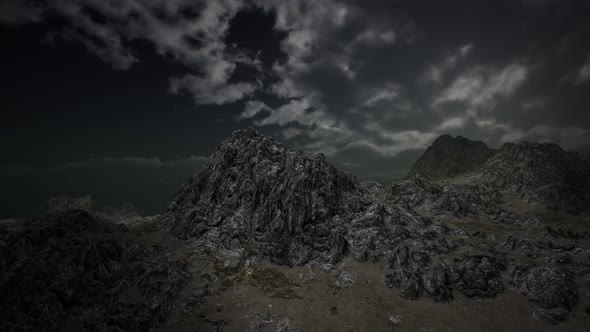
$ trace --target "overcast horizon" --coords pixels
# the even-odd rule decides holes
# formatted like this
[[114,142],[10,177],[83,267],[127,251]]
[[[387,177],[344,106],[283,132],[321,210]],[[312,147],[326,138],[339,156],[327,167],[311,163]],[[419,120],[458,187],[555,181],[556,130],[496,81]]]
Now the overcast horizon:
[[4,45],[1,53],[3,113],[0,166],[0,219],[33,213],[42,201],[54,196],[91,194],[100,204],[134,203],[143,214],[161,211],[178,186],[201,167],[217,146],[235,130],[250,126],[292,148],[326,155],[332,163],[360,178],[385,182],[402,177],[430,143],[441,134],[460,135],[496,147],[521,140],[556,143],[567,150],[590,153],[590,0],[421,1],[417,0],[373,1],[304,0],[284,1],[260,0],[186,0],[56,1],[0,0],[0,33]]

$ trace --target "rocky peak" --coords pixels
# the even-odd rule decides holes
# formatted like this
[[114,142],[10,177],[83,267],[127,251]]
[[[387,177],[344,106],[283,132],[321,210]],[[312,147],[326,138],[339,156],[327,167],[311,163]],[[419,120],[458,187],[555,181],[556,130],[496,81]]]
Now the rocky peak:
[[428,179],[435,179],[450,178],[473,171],[485,163],[493,154],[494,150],[488,148],[483,142],[470,140],[461,136],[454,138],[448,134],[440,136],[429,146],[425,152],[416,162],[410,171],[407,177],[421,176]]
[[342,254],[345,249],[338,244],[344,231],[340,227],[346,218],[362,208],[363,189],[355,177],[337,169],[320,155],[309,156],[299,151],[293,151],[250,128],[237,131],[220,145],[201,171],[189,179],[178,191],[169,206],[164,218],[169,221],[172,232],[180,237],[201,239],[211,246],[221,246],[233,250],[242,250],[247,248],[280,264],[300,264],[321,253],[330,257]]

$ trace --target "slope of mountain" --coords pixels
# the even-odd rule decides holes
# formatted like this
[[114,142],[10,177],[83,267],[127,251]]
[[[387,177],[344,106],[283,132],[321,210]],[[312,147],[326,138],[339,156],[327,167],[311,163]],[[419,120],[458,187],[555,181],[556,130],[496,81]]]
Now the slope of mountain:
[[494,150],[487,147],[483,142],[470,140],[461,136],[454,138],[447,134],[438,137],[432,144],[431,144],[420,158],[416,162],[410,171],[407,177],[420,176],[431,180],[450,178],[473,171],[480,167],[494,154]]
[[[407,181],[395,181],[394,186],[396,192],[413,192],[407,185],[424,182],[412,178],[421,178],[427,181],[465,183],[472,185],[472,189],[485,187],[494,188],[501,192],[515,195],[517,199],[526,203],[535,204],[553,210],[574,213],[587,212],[590,204],[590,165],[588,159],[577,153],[564,151],[557,144],[544,144],[524,142],[518,143],[507,143],[497,150],[488,149],[482,142],[468,140],[462,137],[453,138],[448,135],[441,135],[434,142],[416,162],[407,177]],[[444,184],[445,192],[454,191],[464,197],[468,187],[456,184]],[[421,196],[428,197],[430,193],[424,187],[425,191]],[[401,194],[397,199],[406,200],[407,195]],[[465,200],[464,205],[471,204]],[[459,197],[455,193],[452,197]]]
[[515,194],[524,202],[540,204],[554,210],[566,210],[574,213],[586,209],[590,201],[590,166],[579,153],[563,151],[558,145],[522,142],[518,144],[510,143],[504,144],[501,149],[470,177],[473,181],[489,184]]

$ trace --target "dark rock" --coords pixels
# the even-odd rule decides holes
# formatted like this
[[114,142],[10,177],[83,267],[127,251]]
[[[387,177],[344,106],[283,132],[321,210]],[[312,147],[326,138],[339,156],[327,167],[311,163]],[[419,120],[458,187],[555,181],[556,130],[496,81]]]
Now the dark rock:
[[503,202],[503,195],[495,188],[488,185],[456,184],[448,184],[431,182],[419,176],[415,176],[409,179],[394,181],[386,198],[389,202],[403,206],[407,206],[427,212],[433,215],[444,215],[457,218],[469,217],[474,218],[479,218],[493,222],[508,224],[529,224],[534,223],[529,218],[523,219],[502,207]]
[[565,309],[561,308],[551,309],[552,310],[541,308],[537,308],[532,312],[532,316],[536,319],[550,324],[555,325],[564,321],[568,319],[570,315],[569,311]]
[[464,294],[469,297],[494,297],[505,291],[501,274],[506,268],[507,262],[504,254],[496,251],[491,247],[482,247],[468,250],[455,259],[456,280],[454,286]]
[[237,131],[217,149],[212,157],[198,174],[189,179],[177,192],[164,217],[170,224],[173,233],[183,238],[201,238],[208,246],[235,249],[247,248],[251,253],[265,257],[278,264],[302,265],[319,256],[324,260],[338,260],[347,254],[348,247],[345,238],[347,224],[354,213],[362,211],[365,205],[371,203],[356,178],[337,169],[326,161],[323,156],[308,156],[298,151],[289,150],[273,140],[251,129]]
[[490,149],[481,141],[473,141],[460,136],[454,138],[447,134],[439,137],[430,145],[421,157],[416,162],[410,171],[408,177],[420,176],[429,179],[441,179],[452,178],[475,170],[481,166],[494,154],[494,150]]
[[[108,221],[81,210],[66,210],[36,218],[28,224],[22,232],[1,232],[0,289],[0,330],[54,330],[68,327],[74,330],[93,329],[146,330],[164,322],[173,309],[173,301],[190,278],[184,262],[160,256],[154,249],[131,242],[125,226],[112,224]],[[123,293],[133,286],[138,288],[141,302],[127,303]]]
[[411,248],[405,245],[400,245],[396,250],[391,260],[390,265],[392,272],[386,276],[386,284],[390,287],[399,288],[401,296],[406,299],[415,299],[423,295],[430,297],[439,302],[452,300],[452,290],[455,289],[470,297],[494,297],[503,292],[504,288],[501,275],[506,267],[506,260],[504,255],[490,248],[468,249],[461,253],[453,260],[440,259],[433,262],[431,253],[425,249]]
[[543,144],[523,142],[518,144],[506,143],[485,164],[472,174],[470,179],[475,182],[494,186],[515,194],[523,201],[535,204],[541,204],[551,209],[579,213],[587,210],[590,188],[590,168],[587,162],[577,153],[564,151],[558,146],[554,144]]
[[516,266],[511,271],[511,282],[517,291],[526,294],[529,300],[536,303],[544,308],[561,308],[571,310],[578,300],[578,296],[577,286],[574,280],[574,275],[568,268],[564,267],[547,266],[537,267],[529,264]]
[[553,238],[572,239],[590,239],[590,232],[587,231],[581,232],[569,229],[566,229],[558,227],[554,227],[548,226],[547,228],[546,226],[547,233],[553,237]]

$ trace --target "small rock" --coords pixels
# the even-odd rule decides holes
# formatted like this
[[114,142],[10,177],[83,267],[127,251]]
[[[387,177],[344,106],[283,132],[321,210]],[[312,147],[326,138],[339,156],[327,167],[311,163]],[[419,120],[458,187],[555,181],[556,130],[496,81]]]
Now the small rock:
[[389,318],[388,324],[391,326],[396,326],[400,324],[401,322],[401,316],[399,315],[391,315]]
[[353,277],[350,273],[343,271],[337,276],[336,284],[338,287],[343,288],[347,288],[352,286],[354,282]]
[[276,332],[298,332],[298,330],[293,327],[292,326],[288,317],[277,322],[276,329],[277,327]]

